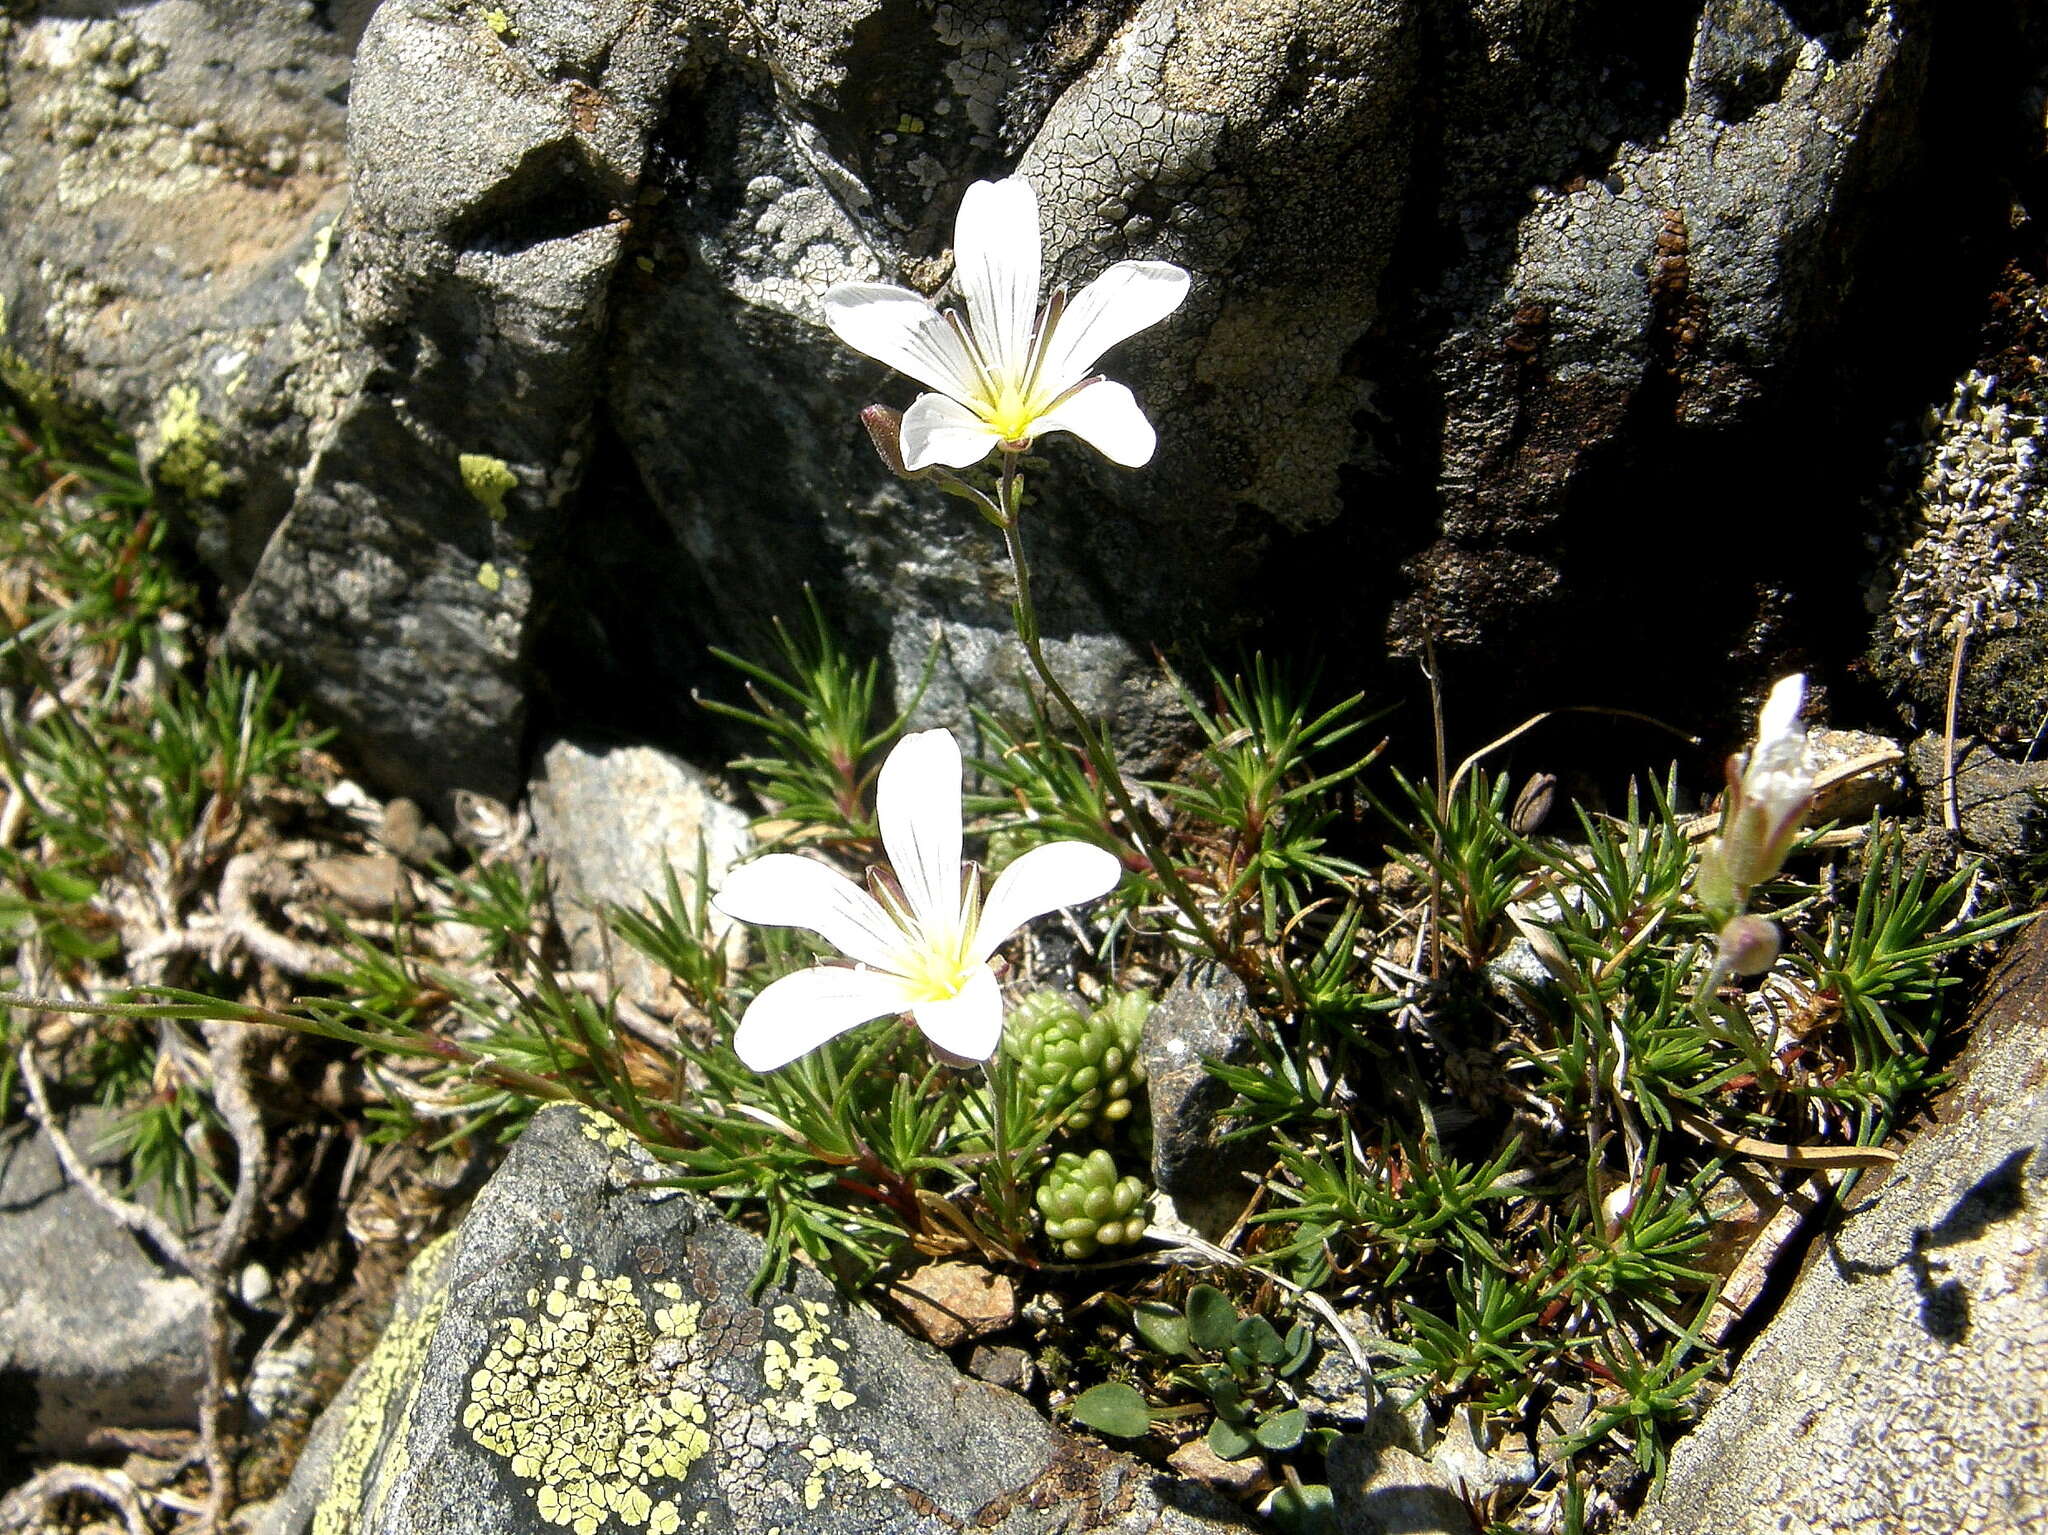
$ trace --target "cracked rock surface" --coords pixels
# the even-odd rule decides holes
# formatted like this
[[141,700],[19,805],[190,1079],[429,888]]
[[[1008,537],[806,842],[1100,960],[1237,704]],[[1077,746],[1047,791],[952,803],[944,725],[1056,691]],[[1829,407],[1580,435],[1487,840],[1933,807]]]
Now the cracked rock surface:
[[[793,0],[764,13],[705,0],[388,0],[380,6],[153,0],[96,16],[45,9],[0,22],[0,352],[12,388],[71,391],[140,431],[159,479],[192,503],[204,553],[231,588],[235,644],[282,667],[384,786],[445,816],[457,788],[512,798],[528,734],[596,727],[680,744],[708,642],[760,655],[767,615],[795,616],[806,580],[906,695],[937,636],[926,722],[1018,696],[997,541],[931,487],[889,478],[854,420],[860,405],[917,391],[836,343],[819,323],[825,288],[847,278],[946,292],[954,209],[970,180],[1021,171],[1042,190],[1049,274],[1076,285],[1121,258],[1173,259],[1197,277],[1184,309],[1110,358],[1161,427],[1159,458],[1130,474],[1048,441],[1030,528],[1041,615],[1057,663],[1136,754],[1167,730],[1171,694],[1142,684],[1153,645],[1262,643],[1377,659],[1432,631],[1447,665],[1487,668],[1483,697],[1596,671],[1614,703],[1666,704],[1669,676],[1772,663],[1853,600],[1860,503],[1829,446],[1907,364],[1871,319],[1942,279],[1901,244],[1938,186],[1940,232],[2003,228],[2006,168],[2038,152],[2042,30],[2016,7],[1696,0],[1684,5],[1441,0]],[[1596,600],[1652,576],[1658,545],[1632,535],[1645,508],[1758,558],[1704,561],[1685,622]],[[1811,568],[1817,595],[1781,590],[1768,562]],[[1951,154],[1960,115],[1977,124],[1968,156]]]
[[570,1528],[582,1535],[692,1531],[1102,1531],[1188,1535],[1242,1528],[1209,1494],[1053,1428],[1022,1398],[957,1373],[941,1355],[871,1315],[848,1308],[813,1274],[749,1301],[761,1245],[688,1193],[642,1186],[661,1170],[614,1122],[579,1109],[541,1112],[458,1230],[418,1259],[383,1341],[317,1426],[288,1490],[267,1512],[265,1535],[446,1535]]

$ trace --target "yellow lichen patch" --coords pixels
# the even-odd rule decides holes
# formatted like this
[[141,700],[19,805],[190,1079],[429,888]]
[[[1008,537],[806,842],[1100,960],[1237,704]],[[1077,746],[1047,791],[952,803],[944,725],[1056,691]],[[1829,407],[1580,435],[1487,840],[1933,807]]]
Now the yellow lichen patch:
[[583,1121],[582,1132],[586,1139],[600,1141],[614,1151],[625,1152],[634,1144],[631,1134],[615,1120],[595,1110],[579,1106]]
[[628,1275],[602,1278],[586,1264],[576,1280],[560,1276],[539,1297],[538,1316],[503,1318],[486,1357],[472,1376],[462,1423],[481,1447],[508,1460],[514,1476],[529,1484],[541,1518],[584,1535],[594,1535],[613,1521],[625,1529],[673,1535],[682,1516],[658,1482],[680,1482],[711,1447],[705,1402],[689,1385],[687,1342],[695,1337],[702,1304],[679,1301],[657,1309],[653,1327]]
[[425,1347],[440,1319],[445,1293],[438,1290],[438,1276],[455,1233],[436,1238],[414,1262],[406,1294],[434,1292],[412,1315],[405,1314],[405,1299],[357,1377],[346,1407],[343,1430],[332,1459],[327,1486],[311,1522],[312,1535],[354,1535],[365,1500],[365,1483],[378,1445],[384,1441],[393,1399],[416,1373]]
[[856,1477],[868,1488],[877,1489],[889,1484],[889,1479],[878,1470],[870,1450],[857,1450],[839,1445],[823,1434],[813,1436],[801,1452],[813,1467],[806,1480],[803,1492],[806,1509],[815,1510],[823,1500],[829,1476],[833,1473]]
[[310,298],[316,291],[320,277],[331,254],[336,230],[340,221],[336,218],[322,226],[315,234],[307,260],[294,269],[294,278],[303,287]]
[[502,520],[508,514],[504,497],[518,485],[517,478],[504,460],[484,454],[464,453],[458,456],[458,468],[465,487],[493,521]]
[[820,1405],[842,1410],[853,1405],[857,1397],[847,1389],[838,1362],[820,1346],[846,1348],[844,1340],[833,1337],[824,1325],[828,1310],[816,1301],[804,1300],[799,1305],[786,1303],[776,1307],[771,1316],[774,1325],[789,1336],[787,1343],[773,1338],[764,1339],[762,1361],[764,1381],[773,1393],[793,1388],[793,1395],[764,1401],[764,1411],[788,1428],[816,1427]]
[[164,405],[154,425],[158,446],[151,470],[156,481],[199,499],[217,499],[225,489],[226,473],[213,456],[221,438],[220,428],[199,411],[200,392],[191,385],[173,385],[166,393]]

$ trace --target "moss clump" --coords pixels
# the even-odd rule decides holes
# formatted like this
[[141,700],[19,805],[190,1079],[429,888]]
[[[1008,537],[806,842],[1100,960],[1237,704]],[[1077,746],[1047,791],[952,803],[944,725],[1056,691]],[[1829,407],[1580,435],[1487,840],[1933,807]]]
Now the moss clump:
[[159,447],[151,468],[154,480],[197,500],[217,500],[225,490],[228,475],[214,457],[222,436],[219,426],[201,412],[199,390],[191,385],[174,385],[169,389],[154,427]]
[[502,521],[507,515],[505,496],[517,486],[518,480],[504,460],[488,455],[465,453],[458,456],[458,466],[464,486],[494,521]]

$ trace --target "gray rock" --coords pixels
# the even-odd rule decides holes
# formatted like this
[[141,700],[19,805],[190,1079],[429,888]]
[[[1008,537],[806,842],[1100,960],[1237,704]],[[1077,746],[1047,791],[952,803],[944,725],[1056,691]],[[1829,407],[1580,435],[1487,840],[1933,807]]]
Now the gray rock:
[[1991,982],[1955,1086],[1879,1188],[1858,1185],[1841,1229],[1822,1238],[1782,1309],[1741,1361],[1730,1386],[1674,1449],[1666,1484],[1631,1527],[1632,1535],[1742,1535],[1762,1531],[2032,1532],[2048,1521],[2048,1199],[2048,1051],[2048,930],[2030,928]]
[[1481,1409],[1463,1405],[1454,1409],[1428,1460],[1467,1499],[1477,1501],[1489,1498],[1505,1488],[1528,1486],[1537,1477],[1538,1465],[1521,1432],[1497,1423],[1489,1423]]
[[1152,1176],[1157,1189],[1172,1200],[1174,1213],[1190,1228],[1213,1241],[1241,1216],[1253,1192],[1248,1176],[1261,1170],[1256,1154],[1246,1141],[1226,1142],[1221,1138],[1229,1126],[1219,1117],[1235,1098],[1231,1090],[1202,1066],[1205,1057],[1236,1065],[1252,1055],[1256,1023],[1243,981],[1216,961],[1190,960],[1147,1017],[1141,1043],[1153,1131]]
[[[2007,866],[2041,846],[2043,798],[2048,792],[2048,762],[2008,762],[1983,741],[1959,740],[1956,747],[1955,778],[1957,809],[1965,847],[1985,854]],[[1947,758],[1942,735],[1926,735],[1910,744],[1906,764],[1920,790],[1928,820],[1939,823],[1945,815]]]
[[0,21],[0,373],[32,398],[61,394],[106,411],[137,435],[159,486],[192,503],[207,556],[236,584],[246,577],[292,494],[332,362],[328,319],[315,298],[340,214],[346,171],[343,141],[350,52],[363,7],[246,0],[152,0],[126,6],[44,7]]
[[1241,1527],[1214,1498],[1053,1428],[1018,1396],[957,1374],[943,1356],[843,1302],[805,1270],[790,1289],[748,1297],[762,1247],[691,1194],[645,1186],[661,1169],[612,1122],[578,1109],[544,1109],[455,1234],[419,1259],[383,1341],[321,1421],[287,1491],[270,1510],[266,1535],[542,1530],[561,1524],[599,1532],[701,1530],[954,1531],[971,1526],[1014,1532],[1090,1529],[1179,1535]]
[[[1461,226],[1473,255],[1449,268],[1440,301],[1451,313],[1427,376],[1441,395],[1440,542],[1413,562],[1420,592],[1400,607],[1390,633],[1408,643],[1430,626],[1439,646],[1483,645],[1496,665],[1517,620],[1561,624],[1573,598],[1597,600],[1598,584],[1574,591],[1556,553],[1571,536],[1566,503],[1591,489],[1606,453],[1642,451],[1664,434],[1684,462],[1688,434],[1764,423],[1794,379],[1819,361],[1858,252],[1884,236],[1875,219],[1883,191],[1908,173],[1933,32],[1917,4],[1888,4],[1872,15],[1758,0],[1707,0],[1697,9],[1682,99],[1663,104],[1648,74],[1600,79],[1602,42],[1661,54],[1673,39],[1642,20],[1625,42],[1593,8],[1531,5],[1491,7],[1448,61],[1451,87],[1471,107],[1446,132],[1445,222]],[[1581,581],[1642,569],[1604,545],[1576,561]],[[1651,479],[1640,494],[1687,498],[1719,472],[1721,460],[1698,439],[1700,480],[1682,489]],[[1710,664],[1721,662],[1736,634],[1719,628]],[[1525,105],[1496,114],[1480,105],[1511,97]],[[1613,632],[1598,653],[1613,662]]]
[[[670,872],[687,904],[695,895],[700,856],[712,887],[752,846],[746,816],[714,796],[704,778],[679,760],[652,748],[623,746],[598,751],[567,741],[556,741],[545,749],[528,797],[539,846],[556,878],[556,913],[578,969],[609,970],[627,997],[644,1005],[661,1005],[672,988],[665,972],[630,946],[603,937],[601,913],[606,904],[636,911],[653,899],[665,899]],[[721,930],[731,925],[714,917]]]
[[[17,1123],[0,1132],[0,1455],[11,1449],[50,1455],[77,1454],[98,1426],[191,1427],[197,1423],[197,1397],[204,1380],[205,1294],[194,1279],[167,1271],[137,1238],[98,1209],[81,1189],[67,1180],[46,1137],[33,1124]],[[67,1128],[82,1155],[104,1167],[118,1158],[94,1149],[113,1117],[90,1109],[72,1115]]]
[[1851,763],[1872,764],[1869,770],[1835,783],[1818,795],[1808,817],[1809,823],[1837,820],[1846,822],[1867,821],[1871,813],[1883,805],[1898,810],[1905,793],[1904,754],[1898,742],[1876,733],[1822,728],[1808,731],[1808,764],[1818,779]]
[[1356,1435],[1342,1435],[1333,1442],[1326,1457],[1329,1483],[1340,1529],[1348,1535],[1470,1535],[1474,1528],[1453,1476],[1399,1446]]
[[518,787],[535,600],[534,559],[544,556],[589,452],[592,413],[600,388],[610,288],[651,139],[686,51],[665,9],[613,3],[520,6],[517,25],[495,30],[479,8],[427,0],[379,6],[358,51],[349,110],[350,205],[338,257],[342,370],[289,509],[235,609],[230,637],[245,653],[283,665],[296,690],[346,726],[350,743],[382,783],[447,815],[458,787],[510,801]]
[[[1426,1401],[1412,1390],[1379,1390],[1361,1371],[1349,1349],[1324,1320],[1315,1319],[1317,1349],[1306,1372],[1294,1383],[1299,1402],[1318,1422],[1346,1430],[1367,1432],[1377,1442],[1392,1443],[1419,1454],[1432,1434]],[[1385,1336],[1363,1307],[1337,1313],[1348,1331],[1369,1359],[1384,1357]]]

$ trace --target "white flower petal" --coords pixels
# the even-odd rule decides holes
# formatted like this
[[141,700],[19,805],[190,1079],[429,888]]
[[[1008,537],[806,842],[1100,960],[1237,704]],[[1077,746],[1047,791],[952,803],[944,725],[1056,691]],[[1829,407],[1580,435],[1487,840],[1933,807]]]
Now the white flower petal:
[[903,415],[899,439],[905,469],[914,471],[937,464],[961,469],[979,463],[998,445],[1000,435],[969,408],[942,394],[922,394]]
[[1156,448],[1156,434],[1126,385],[1098,378],[1082,384],[1056,406],[1037,417],[1033,427],[1034,435],[1062,429],[1082,438],[1114,463],[1127,467],[1139,467],[1149,462]]
[[1798,727],[1798,718],[1803,708],[1805,693],[1805,674],[1791,674],[1775,683],[1758,718],[1758,743],[1760,748],[1767,748],[1773,743],[1791,735]]
[[1017,177],[994,182],[974,182],[964,195],[955,225],[955,280],[966,301],[971,332],[992,375],[1021,381],[1027,363],[1040,279],[1040,232],[1036,194],[1029,182]]
[[822,303],[826,323],[844,343],[932,388],[962,398],[973,398],[978,390],[977,371],[953,326],[925,299],[899,287],[875,284],[839,284],[828,290]]
[[933,1045],[947,1054],[963,1060],[985,1061],[993,1056],[1000,1041],[1002,1025],[1002,1003],[1000,987],[992,971],[985,966],[979,967],[955,996],[935,1001],[919,1001],[912,1009],[916,1023]]
[[1007,866],[996,880],[983,907],[969,959],[978,962],[986,959],[1008,936],[1030,920],[1052,910],[1096,899],[1114,889],[1124,872],[1118,858],[1100,847],[1077,841],[1061,841],[1031,848]]
[[1803,674],[1793,674],[1776,683],[1759,714],[1757,744],[1745,763],[1740,786],[1745,800],[1769,806],[1774,816],[1807,796],[1812,791],[1812,775],[1807,763],[1807,732],[1799,717],[1804,704],[1805,680]]
[[869,893],[818,861],[790,854],[770,854],[732,869],[712,899],[711,906],[732,919],[753,924],[802,927],[815,932],[851,958],[884,969],[894,969],[906,935]]
[[960,750],[949,730],[937,729],[904,735],[881,768],[877,788],[877,817],[890,865],[928,942],[940,949],[958,929],[962,866],[962,771]]
[[748,1007],[735,1034],[733,1048],[743,1063],[757,1073],[774,1070],[850,1029],[873,1018],[911,1009],[903,980],[871,970],[831,966],[818,966],[783,976],[759,993]]
[[1084,378],[1110,347],[1169,316],[1183,302],[1190,288],[1190,276],[1178,266],[1157,261],[1126,261],[1110,266],[1071,301],[1057,323],[1038,364],[1033,393],[1039,399],[1050,400]]

